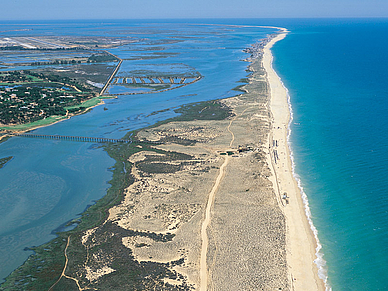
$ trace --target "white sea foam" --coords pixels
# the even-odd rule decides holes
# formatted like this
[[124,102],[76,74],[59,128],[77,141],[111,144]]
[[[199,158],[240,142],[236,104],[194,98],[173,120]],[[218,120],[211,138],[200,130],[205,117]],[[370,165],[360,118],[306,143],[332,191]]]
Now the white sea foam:
[[316,253],[315,251],[316,258],[313,262],[317,265],[318,271],[318,277],[324,281],[326,291],[331,291],[332,289],[328,282],[328,276],[326,262],[323,257],[325,256],[321,250],[322,248],[318,236],[318,231],[314,225],[313,222],[310,208],[308,198],[305,192],[304,192],[300,177],[295,171],[295,162],[290,139],[291,135],[291,126],[293,119],[293,113],[290,94],[287,88],[273,67],[273,63],[271,61],[271,67],[279,79],[287,94],[287,99],[290,115],[290,119],[288,125],[287,143],[289,148],[292,170],[293,176],[297,183],[300,190],[301,195],[305,209],[305,213],[311,229],[314,235],[316,242]]
[[293,176],[297,183],[300,191],[304,206],[306,215],[311,229],[314,235],[316,242],[316,253],[315,251],[316,258],[313,262],[317,265],[318,271],[318,277],[324,281],[326,291],[331,291],[332,289],[328,282],[328,278],[326,262],[323,257],[325,256],[321,250],[322,248],[318,236],[318,231],[313,223],[311,212],[309,205],[308,197],[304,191],[301,181],[300,177],[295,171],[295,162],[290,139],[291,135],[291,126],[293,119],[293,112],[291,102],[291,98],[288,90],[285,86],[280,77],[278,77],[287,94],[287,100],[290,114],[290,118],[288,126],[287,143],[289,148],[292,170]]

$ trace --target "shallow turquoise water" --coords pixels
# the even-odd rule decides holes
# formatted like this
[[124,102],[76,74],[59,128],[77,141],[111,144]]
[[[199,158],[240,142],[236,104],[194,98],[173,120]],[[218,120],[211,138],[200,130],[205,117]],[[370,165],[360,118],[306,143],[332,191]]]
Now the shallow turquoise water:
[[291,31],[286,38],[273,46],[274,67],[289,91],[294,117],[291,127],[292,132],[290,142],[295,162],[295,170],[309,201],[313,222],[319,233],[319,238],[326,263],[329,286],[334,290],[388,290],[386,267],[388,263],[388,108],[388,19],[275,19],[257,20],[229,20],[229,23],[253,25],[269,25],[285,27]]
[[300,176],[304,190],[308,197],[315,225],[319,232],[319,239],[323,246],[322,251],[327,262],[329,281],[334,290],[387,290],[388,238],[388,113],[388,42],[386,37],[388,33],[388,20],[347,20],[319,20],[289,21],[288,27],[291,31],[287,38],[277,44],[274,49],[275,60],[274,67],[278,72],[289,91],[294,114],[291,141],[296,163],[296,172]]
[[[291,139],[297,174],[308,197],[314,223],[318,230],[323,253],[327,263],[328,281],[333,290],[387,290],[386,283],[388,276],[385,271],[388,261],[388,145],[388,71],[388,21],[376,19],[310,20],[267,19],[263,20],[202,20],[197,23],[264,25],[282,26],[290,30],[289,35],[273,47],[274,67],[289,90],[294,116]],[[25,247],[48,241],[51,231],[75,216],[94,200],[104,195],[110,175],[107,168],[114,163],[104,152],[91,144],[14,138],[0,145],[0,157],[11,155],[16,156],[0,173],[0,213],[6,220],[0,222],[0,274],[3,278],[29,255],[21,250]],[[171,111],[149,116],[151,112],[191,102],[226,97],[236,94],[231,90],[244,76],[246,63],[238,61],[244,57],[242,49],[265,35],[269,31],[255,28],[232,29],[221,26],[199,26],[171,24],[155,24],[112,22],[103,25],[106,29],[95,30],[95,23],[89,21],[77,23],[61,23],[54,32],[63,34],[120,35],[133,33],[133,27],[141,28],[141,37],[150,38],[154,45],[161,45],[158,37],[151,39],[156,33],[172,31],[175,36],[196,36],[181,43],[169,43],[166,52],[181,53],[175,57],[131,63],[135,66],[159,62],[164,64],[183,63],[197,69],[205,79],[184,88],[157,94],[125,96],[118,99],[106,101],[108,110],[98,107],[89,113],[37,131],[42,134],[77,134],[91,136],[121,137],[128,130],[145,126],[175,114]],[[34,25],[31,34],[53,34],[54,30]],[[131,57],[131,47],[110,50],[125,57]],[[130,68],[131,62],[124,66]]]

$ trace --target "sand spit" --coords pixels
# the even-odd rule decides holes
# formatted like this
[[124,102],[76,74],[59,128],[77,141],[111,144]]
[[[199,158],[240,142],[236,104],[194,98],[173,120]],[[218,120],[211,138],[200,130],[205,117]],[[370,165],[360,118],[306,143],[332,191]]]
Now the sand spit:
[[[216,110],[226,109],[231,113],[228,118],[221,120],[176,121],[139,131],[135,137],[139,151],[125,158],[131,165],[131,175],[133,182],[125,191],[123,200],[109,210],[109,217],[103,224],[85,232],[79,237],[79,248],[85,248],[86,254],[72,274],[86,289],[108,290],[113,282],[122,282],[118,290],[128,290],[125,278],[142,273],[131,282],[141,290],[323,290],[323,285],[317,276],[317,270],[313,263],[315,243],[306,219],[298,188],[293,178],[287,143],[287,133],[289,116],[287,95],[271,66],[271,55],[269,50],[273,43],[285,36],[285,30],[266,46],[263,60],[259,57],[251,60],[249,83],[244,86],[245,94],[209,104],[200,105],[194,109],[201,113],[217,103],[222,103]],[[287,191],[287,202],[281,195]]]
[[[267,163],[269,133],[271,128],[269,110],[269,93],[264,71],[259,60],[255,60],[249,68],[252,72],[251,83],[246,85],[247,94],[221,101],[233,111],[233,116],[225,120],[199,120],[187,122],[173,122],[151,129],[140,131],[137,136],[141,140],[157,141],[162,140],[197,141],[193,144],[187,145],[171,142],[167,142],[157,148],[190,156],[188,160],[164,160],[160,153],[152,152],[141,152],[131,157],[130,161],[134,164],[132,171],[135,181],[127,190],[125,199],[121,204],[111,209],[109,220],[125,230],[150,231],[162,234],[171,233],[175,235],[173,241],[157,242],[139,237],[123,238],[123,244],[132,251],[139,262],[149,261],[165,263],[184,258],[184,264],[172,268],[183,276],[185,282],[197,290],[290,290],[291,283],[286,260],[286,229],[285,218],[277,200],[269,177],[271,173]],[[170,171],[159,171],[162,162]],[[145,163],[152,166],[146,168]],[[148,172],[144,169],[153,169]]]
[[292,163],[288,143],[288,129],[290,118],[290,110],[288,100],[288,94],[280,79],[272,67],[272,56],[270,50],[273,44],[286,36],[287,32],[284,28],[282,33],[273,39],[264,49],[263,63],[271,90],[271,96],[272,130],[269,136],[269,147],[270,155],[267,156],[267,161],[270,166],[272,174],[270,179],[275,186],[275,192],[281,202],[281,208],[286,217],[287,231],[287,260],[289,271],[292,281],[292,286],[294,290],[325,290],[324,282],[318,277],[318,270],[313,261],[316,259],[315,250],[317,244],[306,216],[300,190],[296,181],[293,175]]

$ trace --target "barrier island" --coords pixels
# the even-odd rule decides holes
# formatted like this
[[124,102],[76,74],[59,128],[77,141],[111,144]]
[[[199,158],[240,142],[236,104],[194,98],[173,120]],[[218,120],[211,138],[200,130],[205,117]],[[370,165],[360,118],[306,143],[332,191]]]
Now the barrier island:
[[[130,141],[126,143],[107,143],[103,147],[115,161],[111,185],[106,195],[85,211],[80,219],[68,223],[77,225],[73,230],[58,233],[58,237],[46,244],[32,248],[34,252],[25,263],[11,274],[1,286],[0,290],[85,290],[292,290],[323,290],[323,284],[319,281],[313,260],[314,238],[310,234],[301,199],[294,185],[287,144],[287,129],[289,117],[287,98],[276,93],[279,85],[271,66],[271,56],[269,47],[286,35],[284,29],[280,34],[272,35],[261,43],[255,44],[245,52],[250,53],[246,83],[238,89],[245,93],[234,97],[185,105],[176,110],[180,115],[149,127],[127,133],[123,139]],[[290,180],[291,186],[283,183]]]

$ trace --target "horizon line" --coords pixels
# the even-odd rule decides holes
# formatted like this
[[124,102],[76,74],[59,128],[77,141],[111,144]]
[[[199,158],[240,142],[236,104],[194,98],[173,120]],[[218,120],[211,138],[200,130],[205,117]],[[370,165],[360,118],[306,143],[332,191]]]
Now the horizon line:
[[0,23],[10,21],[14,22],[17,21],[27,22],[28,21],[50,21],[83,20],[91,20],[89,21],[97,20],[99,21],[104,20],[108,20],[112,21],[117,20],[139,20],[143,21],[148,20],[154,20],[152,21],[159,20],[218,20],[229,19],[229,20],[233,19],[238,20],[238,19],[245,20],[254,20],[252,19],[258,20],[260,19],[265,20],[288,19],[292,20],[301,19],[388,19],[388,16],[324,16],[314,17],[308,16],[310,17],[201,17],[173,18],[175,17],[167,18],[162,18],[164,17],[158,18],[54,18],[26,19],[1,19]]

